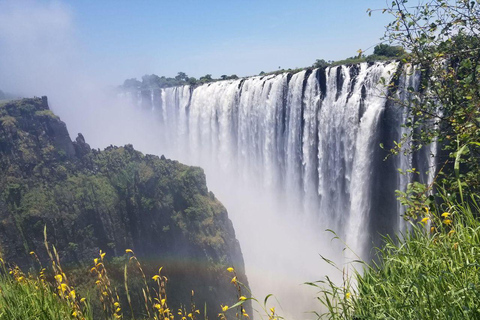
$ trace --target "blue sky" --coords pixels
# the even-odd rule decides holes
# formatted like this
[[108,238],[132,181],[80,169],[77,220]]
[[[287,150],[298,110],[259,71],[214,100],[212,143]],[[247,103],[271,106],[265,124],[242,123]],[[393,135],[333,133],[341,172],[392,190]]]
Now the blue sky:
[[[378,13],[369,18],[366,12],[367,8],[385,8],[385,0],[339,0],[335,1],[315,0],[291,1],[286,0],[256,1],[171,0],[167,1],[56,1],[0,0],[0,11],[4,18],[10,16],[13,9],[17,16],[12,23],[0,24],[0,28],[10,28],[10,38],[21,39],[22,35],[14,34],[15,23],[22,20],[37,21],[31,16],[37,11],[42,11],[46,17],[51,12],[54,21],[59,14],[63,23],[44,22],[39,28],[32,26],[38,39],[42,30],[50,34],[52,29],[59,28],[58,34],[48,37],[46,42],[57,48],[54,52],[65,51],[69,56],[67,65],[78,67],[77,72],[88,73],[102,83],[117,84],[130,77],[140,77],[148,72],[173,77],[179,70],[196,77],[211,73],[215,78],[223,74],[244,76],[257,74],[264,71],[310,66],[316,59],[337,60],[355,55],[358,48],[364,50],[377,44],[390,17]],[[15,55],[15,51],[24,51],[23,59],[35,59],[29,64],[36,65],[42,62],[26,51],[18,43],[13,48],[0,31],[0,55],[3,47],[10,47],[3,55]],[[23,41],[32,39],[27,37]]]

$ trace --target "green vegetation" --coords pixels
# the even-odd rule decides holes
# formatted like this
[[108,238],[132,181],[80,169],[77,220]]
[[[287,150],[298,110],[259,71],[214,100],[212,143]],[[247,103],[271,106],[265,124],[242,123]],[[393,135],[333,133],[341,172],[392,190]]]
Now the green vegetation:
[[336,61],[326,61],[322,59],[317,59],[311,67],[324,69],[328,67],[343,65],[356,64],[364,62],[386,61],[391,60],[396,60],[405,59],[408,55],[402,46],[391,46],[387,44],[380,44],[374,47],[374,53],[370,55],[365,55],[360,49],[358,52],[358,56]]
[[392,6],[384,10],[395,18],[387,27],[386,39],[399,44],[409,49],[410,55],[404,61],[412,64],[424,74],[420,88],[408,88],[412,96],[407,107],[412,116],[412,121],[407,124],[412,129],[411,134],[398,143],[398,148],[394,152],[412,152],[405,148],[405,140],[411,140],[418,149],[436,139],[444,149],[439,159],[445,164],[437,183],[448,190],[454,199],[462,195],[462,189],[467,188],[470,194],[477,194],[480,190],[479,162],[480,150],[479,117],[480,83],[479,79],[480,67],[479,61],[480,43],[479,37],[480,23],[479,19],[480,7],[478,2],[459,0],[453,2],[437,0],[423,6],[411,6],[405,1],[393,1]]
[[[224,281],[227,266],[236,265],[240,277],[244,280],[243,260],[231,223],[223,206],[206,187],[205,176],[200,168],[186,166],[177,162],[151,155],[143,155],[130,145],[123,147],[109,147],[102,151],[92,150],[80,134],[73,143],[64,124],[49,110],[46,97],[9,102],[0,107],[0,252],[5,260],[28,270],[33,267],[30,252],[34,250],[43,264],[50,259],[42,238],[44,225],[49,229],[50,239],[71,275],[71,283],[77,283],[78,294],[95,297],[98,293],[92,290],[94,280],[85,267],[100,250],[111,258],[105,262],[109,266],[112,285],[121,288],[124,281],[123,269],[126,249],[135,250],[146,271],[153,273],[161,264],[167,270],[165,274],[173,282],[168,290],[172,307],[189,300],[192,288],[201,297],[199,303],[215,306],[236,301],[235,294]],[[142,282],[141,276],[135,273],[130,276],[132,290],[139,288]],[[131,295],[132,304],[139,305],[143,299],[140,288],[139,293]],[[102,309],[97,297],[92,302],[92,310]],[[211,318],[218,310],[213,307],[207,311]],[[125,291],[119,290],[120,299],[126,299]]]
[[53,295],[49,288],[42,286],[42,283],[33,279],[23,279],[19,281],[7,276],[3,276],[0,280],[0,290],[2,290],[2,294],[0,294],[0,319],[30,319],[53,320],[76,319],[72,315],[72,311],[69,305],[61,301]]
[[[151,279],[145,272],[135,253],[130,249],[125,250],[126,258],[123,264],[123,284],[116,286],[110,277],[111,265],[107,268],[106,254],[100,250],[97,258],[93,258],[93,267],[89,270],[95,282],[89,283],[89,287],[98,293],[98,300],[91,295],[87,298],[81,296],[68,275],[63,270],[57,250],[47,241],[47,230],[45,226],[44,231],[44,245],[49,257],[51,267],[43,268],[40,259],[34,251],[30,252],[32,258],[40,268],[38,274],[30,271],[27,275],[17,266],[7,267],[4,259],[0,258],[1,267],[0,278],[0,319],[76,319],[80,320],[101,319],[111,320],[118,319],[169,320],[179,319],[186,320],[208,319],[207,306],[204,307],[203,314],[197,307],[195,303],[195,294],[193,289],[188,303],[181,305],[176,311],[169,306],[172,298],[167,298],[167,286],[168,278],[162,274],[163,266],[153,272]],[[230,282],[234,287],[236,292],[236,300],[230,307],[226,304],[220,305],[218,318],[227,320],[227,313],[236,312],[236,319],[248,319],[247,309],[251,299],[255,301],[270,319],[276,318],[274,307],[267,311],[268,296],[262,304],[254,298],[247,298],[243,293],[251,294],[247,286],[238,280],[239,275],[233,267],[228,267],[225,271],[232,274]],[[101,306],[96,312],[90,305],[100,302]],[[141,294],[140,303],[135,303],[135,294]],[[124,290],[125,299],[120,299],[119,290]],[[141,276],[137,283],[130,277]],[[133,310],[140,307],[141,311]]]
[[[404,105],[411,117],[406,126],[412,130],[391,150],[392,154],[414,152],[435,140],[439,142],[441,150],[437,156],[440,161],[440,168],[434,182],[429,186],[416,181],[409,185],[407,191],[398,193],[401,202],[406,208],[405,218],[411,226],[405,234],[394,237],[385,237],[384,245],[378,249],[377,258],[373,263],[363,263],[363,271],[348,271],[354,274],[348,275],[343,269],[344,281],[340,285],[328,279],[309,284],[320,288],[318,299],[328,310],[318,318],[337,319],[480,319],[480,313],[480,209],[479,205],[480,177],[480,78],[480,40],[480,5],[478,1],[450,1],[436,0],[416,6],[405,0],[393,0],[391,6],[381,11],[392,14],[394,21],[387,26],[386,39],[409,50],[409,55],[402,58],[402,63],[410,63],[423,74],[420,88],[407,88],[413,98]],[[397,104],[403,103],[394,97],[390,97]],[[385,52],[386,47],[381,47],[376,52]],[[416,174],[417,170],[413,167],[409,174]],[[392,54],[401,54],[392,47]]]
[[321,288],[319,299],[329,310],[320,318],[333,319],[480,319],[480,264],[480,230],[478,196],[472,196],[472,206],[455,205],[447,200],[440,208],[446,211],[430,212],[426,207],[424,211],[425,217],[421,222],[411,224],[411,230],[402,237],[392,238],[386,236],[384,246],[378,250],[378,261],[372,265],[364,264],[365,269],[363,274],[355,271],[353,277],[356,283],[350,278],[346,278],[343,284],[339,286],[328,280],[310,284]]
[[[280,67],[275,71],[267,72],[261,71],[258,76],[275,75],[283,73],[290,73],[294,74],[310,68],[319,68],[324,69],[328,67],[349,64],[355,64],[363,62],[369,62],[395,60],[405,59],[408,55],[401,46],[392,46],[385,44],[380,44],[375,47],[372,55],[365,56],[360,49],[358,56],[336,61],[326,61],[322,59],[317,59],[311,67],[293,68],[285,69]],[[155,89],[173,87],[177,86],[190,85],[194,86],[222,80],[236,80],[240,78],[234,74],[230,76],[224,75],[217,79],[213,78],[210,73],[197,79],[192,77],[188,77],[184,72],[178,72],[177,76],[173,77],[158,76],[154,74],[150,75],[144,75],[141,82],[135,78],[125,80],[120,89],[125,90],[133,90],[135,91],[147,89]]]
[[[200,290],[200,296],[226,297],[226,292],[218,280],[228,265],[238,265],[238,258],[227,253],[238,251],[225,210],[206,188],[203,173],[200,169],[183,166],[175,162],[141,154],[130,146],[108,148],[103,151],[91,150],[81,136],[72,144],[62,123],[49,113],[44,100],[35,99],[5,104],[0,107],[0,150],[1,154],[0,201],[1,227],[5,234],[1,250],[9,260],[28,266],[25,257],[31,249],[39,252],[39,261],[45,261],[48,254],[55,263],[51,276],[54,287],[42,287],[42,277],[31,278],[12,266],[13,280],[3,273],[0,282],[0,318],[15,319],[4,306],[18,305],[19,319],[28,317],[27,303],[46,315],[56,309],[63,318],[76,317],[84,309],[76,309],[77,295],[61,269],[58,257],[42,250],[43,241],[34,237],[46,224],[52,231],[52,240],[73,271],[72,282],[86,277],[83,268],[94,252],[100,252],[90,271],[99,290],[92,302],[92,310],[104,310],[105,319],[139,315],[144,318],[172,318],[167,303],[166,277],[156,269],[158,255],[165,259],[171,283],[176,286],[187,278],[190,288],[179,286],[167,295],[188,302],[192,287],[210,281],[213,290]],[[407,125],[412,129],[391,153],[412,152],[437,139],[443,151],[438,156],[442,164],[433,185],[413,182],[405,193],[399,193],[410,227],[403,235],[387,236],[374,262],[362,263],[362,270],[339,269],[344,281],[339,284],[327,279],[309,284],[319,288],[318,299],[328,311],[318,317],[331,319],[480,319],[480,209],[479,205],[480,171],[480,58],[480,11],[478,1],[453,1],[433,0],[421,6],[410,6],[406,0],[395,0],[383,12],[392,14],[394,21],[387,26],[386,39],[400,46],[378,45],[371,56],[365,57],[361,51],[358,56],[335,62],[316,61],[314,67],[323,68],[333,65],[383,59],[397,59],[411,64],[423,74],[421,88],[408,88],[413,97],[406,107],[412,120]],[[140,82],[134,79],[127,80],[124,86],[136,89],[198,83],[182,72],[174,78],[147,76]],[[225,320],[227,310],[236,308],[240,317],[244,316],[243,302],[251,300],[238,292],[215,315]],[[193,303],[192,308],[180,307],[178,313],[182,320],[193,319],[198,310]],[[168,261],[177,256],[192,256],[203,263],[201,268],[188,261]],[[278,318],[274,310],[266,308],[267,296],[263,307],[269,319]],[[89,283],[84,281],[77,291],[93,295],[86,287]],[[230,281],[239,289],[237,277],[243,277],[243,270]],[[203,83],[214,81],[209,74],[198,80]]]
[[154,74],[150,75],[145,75],[142,77],[142,81],[139,81],[135,78],[125,80],[123,86],[122,84],[121,89],[126,90],[130,90],[155,89],[164,88],[187,85],[192,85],[194,86],[217,81],[222,80],[234,80],[238,79],[238,75],[230,75],[232,76],[223,75],[218,79],[214,79],[210,73],[197,79],[193,77],[189,77],[183,72],[178,72],[177,76],[173,77],[158,76]]

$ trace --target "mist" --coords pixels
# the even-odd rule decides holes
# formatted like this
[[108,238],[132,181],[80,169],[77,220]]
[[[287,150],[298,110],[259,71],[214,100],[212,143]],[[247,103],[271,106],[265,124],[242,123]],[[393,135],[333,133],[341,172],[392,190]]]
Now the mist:
[[[137,112],[128,105],[115,98],[114,84],[102,82],[103,76],[113,66],[107,65],[102,68],[92,69],[84,57],[89,55],[84,45],[78,40],[74,17],[68,6],[56,1],[49,1],[41,3],[37,1],[4,1],[0,3],[0,90],[22,97],[48,96],[50,108],[67,124],[72,140],[80,132],[84,134],[90,144],[96,148],[103,148],[111,144],[122,145],[129,143],[140,142],[136,147],[147,153],[147,143],[143,143],[145,136],[154,135],[155,126],[149,117]],[[122,83],[124,79],[118,79],[118,84]]]
[[[331,241],[332,235],[325,232],[323,227],[316,227],[307,219],[299,218],[301,212],[295,212],[296,205],[283,203],[283,194],[277,194],[275,188],[264,188],[254,173],[240,174],[234,170],[218,170],[218,164],[202,152],[195,154],[187,150],[175,150],[171,142],[165,139],[168,134],[151,112],[133,107],[127,100],[116,97],[112,84],[103,83],[98,79],[105,79],[101,75],[115,66],[92,70],[84,57],[89,55],[84,46],[77,38],[74,16],[68,7],[59,2],[3,1],[0,6],[0,90],[25,97],[48,95],[51,109],[66,123],[73,140],[80,131],[93,148],[103,148],[111,144],[116,145],[132,144],[136,149],[146,153],[166,156],[191,165],[198,165],[204,168],[209,188],[226,207],[233,222],[244,255],[247,275],[254,294],[261,302],[267,294],[274,294],[279,302],[277,309],[281,315],[296,318],[317,318],[302,312],[318,310],[319,305],[314,299],[316,291],[306,286],[302,282],[320,280],[327,274],[342,277],[321,261],[319,254],[340,261],[341,245]],[[125,79],[118,79],[119,85]]]

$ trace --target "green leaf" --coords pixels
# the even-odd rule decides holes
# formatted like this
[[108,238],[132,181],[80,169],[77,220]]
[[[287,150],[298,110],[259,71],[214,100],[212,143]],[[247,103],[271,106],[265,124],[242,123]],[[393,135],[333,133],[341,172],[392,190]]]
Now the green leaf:
[[455,163],[454,164],[454,168],[455,174],[458,180],[459,177],[460,161],[462,154],[468,151],[467,146],[468,145],[464,145],[464,146],[460,148],[456,155]]
[[274,294],[269,294],[265,297],[264,302],[264,306],[266,306],[268,299]]

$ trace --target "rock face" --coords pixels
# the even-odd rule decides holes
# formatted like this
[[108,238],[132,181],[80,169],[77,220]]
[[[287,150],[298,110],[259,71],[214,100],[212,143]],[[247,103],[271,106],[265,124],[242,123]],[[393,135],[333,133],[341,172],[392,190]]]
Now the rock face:
[[227,266],[235,266],[240,280],[246,283],[242,254],[226,210],[207,188],[203,170],[197,167],[190,167],[171,160],[138,152],[130,145],[119,147],[111,146],[102,151],[91,149],[81,134],[72,143],[64,123],[49,110],[46,97],[11,102],[0,106],[0,250],[4,260],[24,266],[31,265],[30,251],[35,251],[43,260],[47,257],[43,244],[43,229],[46,224],[50,241],[57,248],[62,262],[75,268],[84,267],[96,257],[100,249],[110,258],[123,256],[126,249],[131,249],[146,263],[146,269],[163,266],[169,281],[167,289],[173,302],[189,304],[191,290],[195,290],[197,305],[202,306],[207,302],[210,319],[216,317],[220,303],[230,303],[236,300],[236,294],[226,270]]

